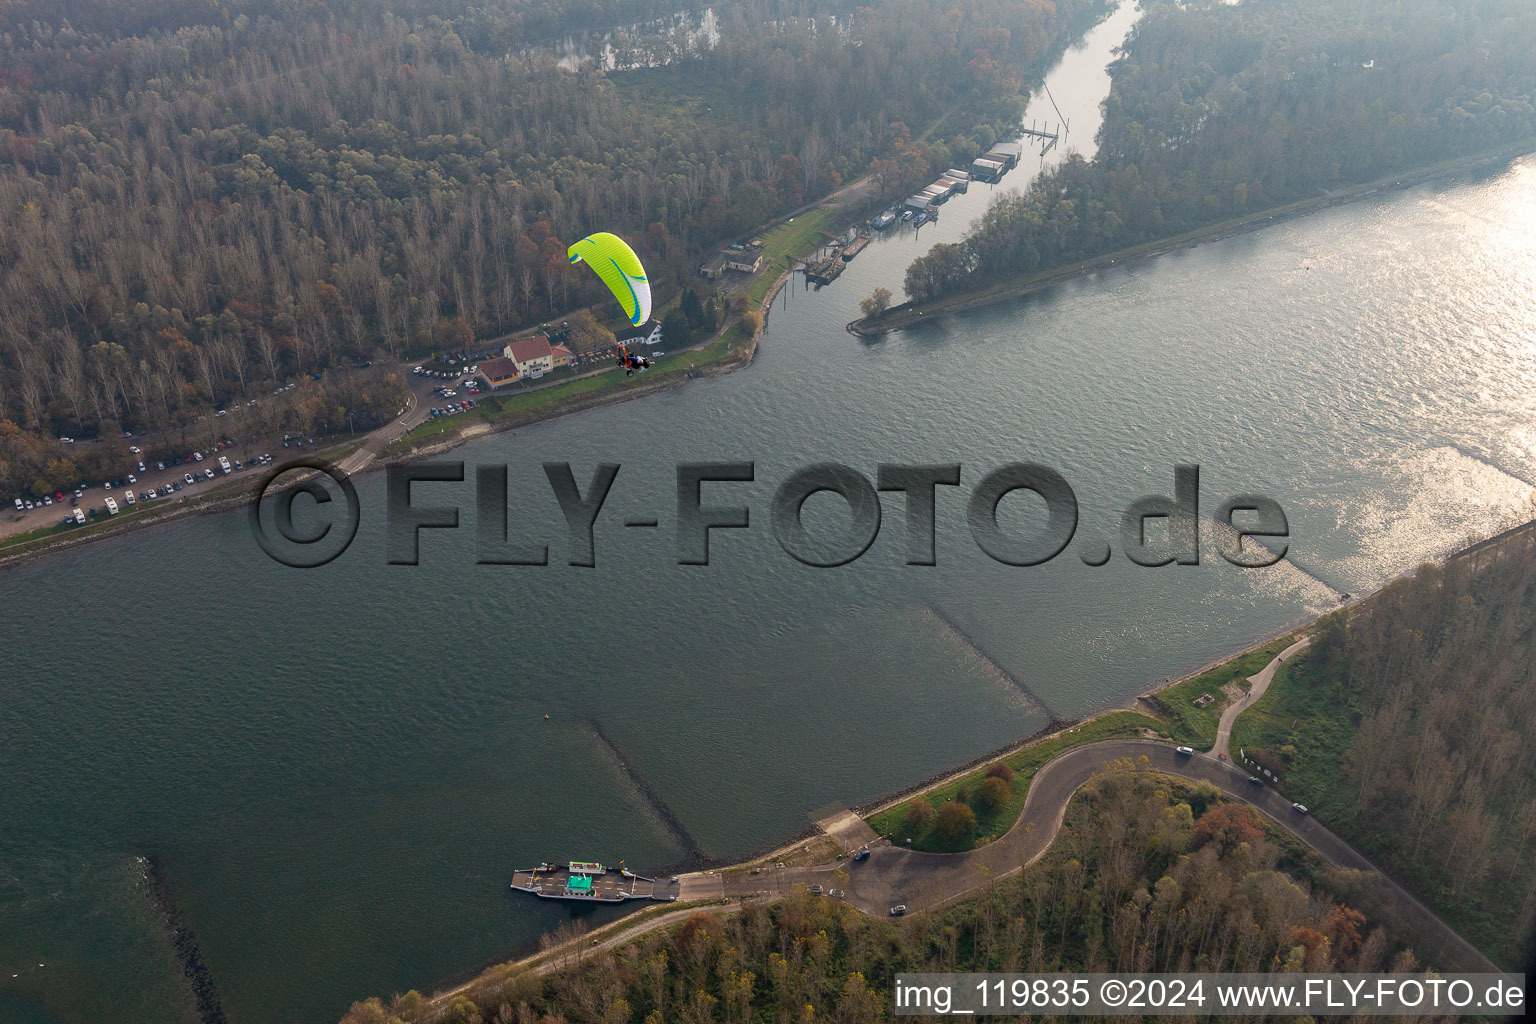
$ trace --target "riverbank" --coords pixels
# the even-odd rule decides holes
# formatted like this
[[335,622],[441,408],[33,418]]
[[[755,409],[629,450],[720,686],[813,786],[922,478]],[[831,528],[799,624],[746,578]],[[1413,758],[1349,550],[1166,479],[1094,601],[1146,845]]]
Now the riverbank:
[[1354,202],[1388,189],[1403,188],[1455,174],[1477,171],[1536,152],[1536,139],[1528,139],[1508,146],[1439,161],[1356,185],[1216,223],[1189,232],[1110,252],[1089,260],[1064,265],[999,282],[986,287],[926,303],[905,303],[891,308],[877,318],[860,318],[845,325],[849,333],[869,339],[948,314],[978,309],[1045,290],[1050,287],[1120,264],[1143,261],[1264,227],[1338,205]]

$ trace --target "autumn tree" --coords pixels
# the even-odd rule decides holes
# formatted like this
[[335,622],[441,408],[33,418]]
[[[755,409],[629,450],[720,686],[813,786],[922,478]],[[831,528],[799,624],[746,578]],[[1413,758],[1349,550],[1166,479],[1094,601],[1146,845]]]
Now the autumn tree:
[[949,801],[942,805],[937,814],[934,826],[934,833],[946,841],[957,841],[973,835],[976,825],[975,812],[966,804],[954,801]]

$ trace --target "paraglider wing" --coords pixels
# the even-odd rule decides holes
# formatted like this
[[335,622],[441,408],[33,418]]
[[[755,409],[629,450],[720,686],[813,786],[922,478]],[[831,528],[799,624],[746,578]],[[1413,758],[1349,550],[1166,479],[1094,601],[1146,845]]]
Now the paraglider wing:
[[649,285],[643,265],[628,244],[613,234],[600,232],[583,239],[567,249],[570,263],[586,262],[614,294],[632,324],[638,326],[651,317],[651,298]]

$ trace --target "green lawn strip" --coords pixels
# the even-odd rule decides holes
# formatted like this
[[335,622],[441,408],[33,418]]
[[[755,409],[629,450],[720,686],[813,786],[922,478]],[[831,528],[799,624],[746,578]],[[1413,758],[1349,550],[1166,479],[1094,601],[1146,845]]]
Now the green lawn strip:
[[976,835],[949,841],[936,835],[931,822],[915,831],[907,825],[907,800],[867,819],[877,833],[890,836],[895,845],[906,846],[916,850],[952,852],[974,848],[980,842],[999,838],[1012,828],[1022,810],[1032,778],[1041,765],[1066,749],[1098,740],[1138,736],[1144,728],[1166,733],[1166,725],[1138,712],[1116,711],[1093,718],[1070,730],[1000,758],[1015,774],[1010,786],[1010,799],[994,811],[988,812],[975,805],[974,795],[986,777],[986,770],[993,761],[921,795],[936,811],[963,789],[967,791],[977,818]]
[[770,288],[780,275],[786,258],[792,260],[809,254],[824,241],[823,233],[831,230],[839,211],[829,207],[821,207],[806,212],[769,230],[760,236],[765,244],[762,256],[764,268],[744,293],[754,305],[762,303]]
[[1357,727],[1357,709],[1341,688],[1320,674],[1304,653],[1280,667],[1263,697],[1235,719],[1231,740],[1234,761],[1243,766],[1240,749],[1282,778],[1277,788],[1324,817],[1343,817],[1353,812],[1351,793],[1340,782],[1346,777],[1344,755],[1353,743]]
[[[1169,723],[1171,737],[1179,742],[1207,749],[1214,744],[1221,714],[1228,699],[1222,688],[1233,681],[1243,681],[1261,670],[1294,640],[1293,636],[1286,635],[1238,655],[1198,674],[1158,690],[1149,696]],[[1194,701],[1205,693],[1211,693],[1216,699],[1203,707],[1195,706]]]

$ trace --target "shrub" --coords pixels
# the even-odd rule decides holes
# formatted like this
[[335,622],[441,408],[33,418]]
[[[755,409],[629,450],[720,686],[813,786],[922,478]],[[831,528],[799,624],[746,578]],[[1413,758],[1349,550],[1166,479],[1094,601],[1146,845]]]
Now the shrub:
[[977,791],[977,798],[982,807],[989,812],[995,812],[1007,803],[1011,793],[1008,783],[1000,778],[994,776],[986,779]]
[[953,841],[969,837],[974,831],[976,824],[976,817],[971,808],[966,804],[952,801],[945,804],[938,813],[934,831],[942,838]]

